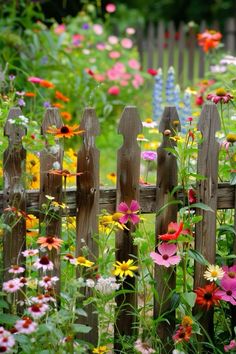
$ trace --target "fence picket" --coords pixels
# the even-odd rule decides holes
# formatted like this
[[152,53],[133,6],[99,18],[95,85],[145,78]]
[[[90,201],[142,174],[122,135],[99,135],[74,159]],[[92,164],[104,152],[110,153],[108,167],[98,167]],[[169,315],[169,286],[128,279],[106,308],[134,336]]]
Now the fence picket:
[[[197,182],[197,194],[199,197],[199,201],[209,206],[214,212],[205,211],[201,209],[197,209],[197,215],[202,215],[202,221],[196,224],[195,249],[203,255],[208,260],[210,264],[215,264],[216,244],[216,223],[217,201],[218,162],[219,143],[216,141],[215,134],[220,128],[220,117],[216,105],[212,103],[205,104],[201,113],[198,125],[198,130],[202,133],[203,141],[200,145],[198,150],[197,173],[207,178]],[[204,286],[206,284],[206,280],[202,277],[206,267],[198,262],[195,263],[194,282],[194,289]],[[213,336],[213,309],[204,314],[200,321],[202,325],[210,336]]]
[[179,26],[179,34],[178,53],[178,80],[181,85],[183,84],[184,80],[184,62],[185,44],[185,28],[184,23],[181,22]]
[[155,39],[154,41],[155,36],[154,31],[154,26],[152,22],[150,22],[148,28],[147,48],[147,60],[148,68],[152,68],[154,64],[154,47]]
[[[13,277],[8,271],[11,265],[24,265],[24,258],[21,252],[25,250],[26,246],[26,216],[25,218],[26,204],[25,191],[23,187],[24,183],[22,179],[25,172],[26,158],[26,152],[22,144],[22,137],[26,134],[26,130],[24,127],[14,124],[9,121],[22,115],[20,108],[11,108],[8,115],[4,130],[4,135],[8,137],[9,144],[3,155],[3,172],[4,186],[3,195],[4,223],[10,227],[4,229],[3,242],[3,277],[0,278],[6,281]],[[19,300],[23,299],[22,292],[18,292],[16,296],[16,300]]]
[[158,24],[157,33],[157,47],[158,63],[157,67],[159,68],[163,68],[164,58],[164,48],[165,38],[164,40],[165,34],[165,27],[163,22],[161,20]]
[[[132,200],[136,200],[139,201],[139,189],[140,167],[140,155],[141,151],[137,141],[137,136],[142,130],[142,125],[136,107],[129,106],[125,108],[119,123],[118,129],[118,133],[122,134],[124,139],[122,147],[118,150],[117,157],[117,205],[121,202],[125,202],[129,205]],[[114,347],[116,353],[120,353],[121,347],[121,343],[119,343],[119,335],[135,335],[136,331],[135,325],[137,318],[134,312],[137,307],[137,292],[135,292],[135,278],[130,278],[123,282],[123,288],[132,291],[132,293],[122,294],[116,297],[117,307],[117,316],[114,331],[115,329],[115,340]],[[117,232],[116,239],[116,260],[121,262],[126,261],[131,258],[135,259],[137,255],[137,248],[133,244],[132,236],[131,235],[135,228],[131,223],[128,223],[129,230],[125,230]]]
[[[174,126],[173,122],[180,122],[177,111],[175,107],[165,107],[159,127],[159,131],[163,134],[163,141],[157,151],[157,170],[156,193],[156,212],[168,202],[175,199],[177,196],[173,196],[170,200],[169,194],[176,185],[178,181],[177,172],[177,164],[176,157],[171,153],[166,151],[167,147],[175,146],[176,142],[170,140],[170,135],[165,135],[165,130],[171,130],[171,136],[176,135],[176,130],[180,131],[181,128],[180,123]],[[170,312],[165,317],[169,322],[162,322],[157,328],[157,333],[163,343],[165,351],[171,350],[171,343],[170,339],[173,334],[175,326],[175,311],[170,311],[171,307],[170,290],[175,288],[176,279],[175,268],[171,274],[169,269],[165,269],[161,266],[155,265],[155,271],[156,289],[158,294],[158,298],[155,297],[154,302],[154,318],[164,315],[166,312]],[[160,214],[156,218],[156,247],[159,243],[158,235],[166,233],[167,231],[168,223],[177,221],[177,205],[170,205]],[[165,171],[172,171],[169,174]]]
[[[76,232],[77,236],[76,243],[76,256],[82,255],[82,247],[86,245],[89,251],[88,258],[94,260],[98,257],[98,245],[95,239],[98,235],[98,224],[99,202],[99,158],[100,154],[95,145],[95,138],[100,132],[99,124],[94,108],[86,108],[83,115],[80,127],[84,132],[82,133],[83,141],[81,148],[78,152],[77,161],[77,173],[83,172],[80,176],[77,176],[77,192],[76,201],[77,205],[76,218],[76,223],[77,227]],[[89,333],[80,335],[81,339],[86,340],[96,346],[98,339],[98,318],[92,303],[85,307],[87,317],[79,317],[80,323],[93,327]],[[86,289],[84,295],[86,299],[91,294],[90,289]]]
[[[42,135],[45,136],[46,142],[46,146],[40,153],[40,187],[39,204],[41,209],[42,205],[48,201],[46,195],[54,197],[56,201],[60,203],[62,200],[62,176],[58,175],[50,174],[48,172],[53,169],[53,165],[56,161],[62,167],[63,149],[58,143],[58,150],[54,153],[51,152],[46,138],[46,134],[49,127],[54,126],[57,128],[61,128],[63,124],[57,108],[47,108],[44,118],[42,122],[41,131]],[[40,218],[40,226],[42,236],[55,236],[60,238],[61,232],[61,224],[60,211],[54,212],[55,217],[46,217],[41,211]],[[51,275],[56,276],[60,279],[60,256],[59,251],[52,249],[49,256],[54,265],[54,268]],[[55,291],[58,296],[60,293],[60,281],[58,281],[55,287]]]
[[168,23],[168,37],[169,35],[168,42],[168,67],[173,66],[174,64],[174,57],[175,51],[174,53],[175,47],[175,28],[173,20]]

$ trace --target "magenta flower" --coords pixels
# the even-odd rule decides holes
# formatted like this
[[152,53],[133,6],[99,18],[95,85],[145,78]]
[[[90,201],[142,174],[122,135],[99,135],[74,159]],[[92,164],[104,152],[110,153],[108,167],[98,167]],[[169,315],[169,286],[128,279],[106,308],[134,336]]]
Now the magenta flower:
[[34,83],[41,83],[39,82],[43,81],[43,79],[38,77],[29,77],[28,80],[29,82]]
[[233,97],[230,93],[227,93],[224,88],[218,88],[215,94],[208,94],[207,96],[207,100],[209,100],[215,103],[216,105],[219,102],[223,103],[227,103],[234,98]]
[[166,267],[170,267],[171,265],[175,265],[179,263],[181,259],[180,256],[175,255],[177,250],[177,246],[174,244],[169,244],[164,242],[158,246],[158,252],[160,253],[154,252],[152,252],[151,251],[150,256],[156,264],[165,266]]
[[224,345],[224,351],[226,352],[231,351],[231,350],[236,348],[236,342],[234,338],[233,341],[232,339],[228,345]]
[[224,276],[222,280],[226,280],[230,282],[234,282],[236,285],[236,265],[234,265],[230,267],[226,266],[223,266],[222,268],[225,273],[224,272]]
[[118,211],[124,214],[123,216],[119,218],[119,222],[123,224],[127,223],[129,221],[134,224],[138,223],[140,221],[140,217],[136,215],[138,212],[140,208],[139,204],[136,200],[132,200],[129,207],[125,202],[121,202],[118,207]]
[[105,8],[108,13],[113,13],[116,11],[116,7],[115,4],[111,3],[110,3],[106,5],[106,8]]
[[144,151],[141,153],[141,157],[145,160],[151,161],[156,160],[157,157],[157,153],[154,151]]
[[220,282],[221,290],[216,290],[216,295],[220,296],[221,300],[223,300],[227,302],[229,302],[233,305],[236,305],[236,282],[232,282],[231,280],[227,279],[222,279],[221,284]]

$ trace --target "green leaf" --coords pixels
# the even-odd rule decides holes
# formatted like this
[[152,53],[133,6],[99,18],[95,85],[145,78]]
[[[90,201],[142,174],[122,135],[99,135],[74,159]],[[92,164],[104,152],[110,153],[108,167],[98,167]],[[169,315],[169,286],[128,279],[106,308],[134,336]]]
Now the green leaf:
[[191,309],[194,305],[196,300],[196,295],[197,297],[196,293],[192,292],[186,292],[181,294],[181,300],[191,307]]
[[72,324],[71,326],[73,331],[75,332],[73,333],[89,333],[91,331],[92,327],[81,324]]
[[179,210],[179,213],[182,215],[188,210],[190,209],[197,208],[207,211],[214,212],[214,210],[207,205],[203,203],[199,203],[201,202],[197,203],[194,203],[189,206],[184,207]]
[[196,251],[198,250],[189,249],[188,251],[188,255],[192,258],[199,263],[203,265],[209,265],[209,263],[200,252]]
[[182,201],[178,200],[173,200],[169,202],[168,202],[162,207],[157,211],[156,216],[160,215],[168,206],[173,205],[179,204],[183,204]]
[[5,300],[1,299],[0,300],[0,308],[3,308],[8,309],[9,307],[9,305]]
[[0,313],[0,322],[1,324],[14,325],[16,321],[20,319],[21,318],[15,315],[2,313],[1,315]]
[[81,316],[88,317],[87,312],[86,314],[86,310],[85,312],[82,308],[77,308],[75,311],[76,314]]

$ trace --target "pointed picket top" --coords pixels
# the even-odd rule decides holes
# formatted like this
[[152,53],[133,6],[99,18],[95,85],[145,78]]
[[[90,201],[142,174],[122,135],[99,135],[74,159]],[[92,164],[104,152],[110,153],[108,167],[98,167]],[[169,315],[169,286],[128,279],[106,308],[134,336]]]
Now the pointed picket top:
[[124,145],[128,146],[132,144],[135,141],[137,141],[137,135],[141,133],[142,131],[142,123],[139,117],[139,115],[136,107],[134,106],[126,106],[122,114],[118,127],[118,133],[123,135],[124,137]]
[[24,126],[16,125],[10,121],[13,120],[11,119],[17,118],[22,115],[23,116],[21,109],[18,107],[14,107],[10,109],[5,125],[4,130],[4,135],[8,137],[10,141],[14,143],[15,144],[19,144],[17,143],[21,142],[22,137],[26,134],[26,129]]
[[44,116],[41,127],[41,131],[43,135],[46,133],[49,127],[54,126],[57,128],[59,128],[63,126],[63,123],[61,118],[59,112],[58,108],[47,108],[47,109]]
[[[159,126],[159,132],[164,134],[163,135],[163,141],[169,141],[169,136],[173,136],[177,134],[175,133],[181,131],[181,125],[177,110],[175,106],[168,106],[164,108],[164,110]],[[170,130],[171,132],[171,134],[170,135],[165,135],[164,133],[166,130]]]
[[221,125],[220,118],[216,104],[212,102],[208,102],[203,105],[203,107],[199,120],[197,127],[200,132],[202,133],[203,137],[203,138],[212,140],[213,138],[215,141],[215,133],[221,129]]
[[84,111],[80,125],[80,130],[84,130],[84,132],[80,135],[83,136],[84,142],[84,144],[90,146],[94,146],[94,137],[100,134],[100,127],[98,119],[96,115],[95,109],[90,107],[86,107]]

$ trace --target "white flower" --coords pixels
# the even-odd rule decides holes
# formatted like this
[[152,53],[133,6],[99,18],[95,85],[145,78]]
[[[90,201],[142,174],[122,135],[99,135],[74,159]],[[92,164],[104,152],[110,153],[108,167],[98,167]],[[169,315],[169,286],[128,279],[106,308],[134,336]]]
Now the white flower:
[[95,285],[95,283],[93,279],[86,279],[86,286],[90,288],[93,288]]
[[52,168],[56,170],[60,170],[61,168],[61,166],[59,162],[57,161],[53,163]]
[[59,152],[60,148],[61,147],[57,144],[53,145],[51,148],[50,146],[49,152],[52,154],[57,154]]
[[224,270],[222,268],[217,265],[209,265],[207,269],[204,273],[204,278],[210,281],[214,281],[222,279],[224,275]]
[[115,291],[119,289],[120,285],[121,284],[116,283],[116,279],[115,277],[111,277],[105,278],[101,277],[97,280],[97,284],[95,285],[95,289],[103,294],[110,294]]

